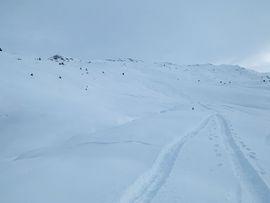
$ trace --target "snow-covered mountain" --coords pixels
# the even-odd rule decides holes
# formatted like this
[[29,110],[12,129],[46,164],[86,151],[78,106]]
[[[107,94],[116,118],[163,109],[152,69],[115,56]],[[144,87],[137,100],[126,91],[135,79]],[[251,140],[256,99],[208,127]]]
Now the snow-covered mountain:
[[194,203],[252,202],[270,203],[270,74],[255,72],[238,66],[205,64],[201,65],[180,65],[169,63],[151,63],[129,58],[123,59],[92,60],[84,61],[58,55],[46,59],[21,57],[0,51],[0,202],[7,203],[90,203],[173,203],[177,202]]

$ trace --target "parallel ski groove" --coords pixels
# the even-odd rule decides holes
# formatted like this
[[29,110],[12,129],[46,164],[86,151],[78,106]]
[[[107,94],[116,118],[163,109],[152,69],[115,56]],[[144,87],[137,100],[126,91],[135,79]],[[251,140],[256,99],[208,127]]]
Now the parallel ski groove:
[[162,149],[154,163],[151,168],[150,168],[133,183],[125,192],[120,199],[119,203],[149,203],[154,197],[165,182],[173,168],[174,164],[179,152],[185,143],[191,138],[197,135],[208,123],[212,116],[210,116],[205,119],[194,129],[189,132],[184,136],[178,137],[171,142]]
[[269,203],[270,201],[270,191],[268,187],[264,181],[262,179],[258,173],[249,162],[243,153],[235,142],[230,129],[225,119],[219,114],[217,114],[216,117],[220,125],[221,129],[228,152],[230,158],[234,169],[236,174],[239,178],[240,183],[241,185],[249,190],[256,203]]

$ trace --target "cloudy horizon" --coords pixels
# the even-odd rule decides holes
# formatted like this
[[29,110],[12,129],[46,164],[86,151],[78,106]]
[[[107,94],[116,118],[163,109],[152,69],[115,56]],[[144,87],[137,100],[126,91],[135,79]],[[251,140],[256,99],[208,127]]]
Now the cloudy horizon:
[[69,56],[85,58],[104,58],[131,57],[154,61],[170,61],[183,64],[206,63],[215,63],[238,64],[259,71],[270,71],[270,15],[268,11],[270,7],[270,1],[262,0],[256,1],[248,1],[240,0],[236,2],[232,0],[224,1],[207,0],[203,1],[194,0],[144,1],[140,0],[134,1],[123,0],[111,1],[84,0],[70,1],[59,0],[55,1],[13,0],[8,1],[0,0],[2,10],[0,14],[1,19],[0,24],[1,29],[0,40],[0,47],[12,53],[48,56],[57,53]]

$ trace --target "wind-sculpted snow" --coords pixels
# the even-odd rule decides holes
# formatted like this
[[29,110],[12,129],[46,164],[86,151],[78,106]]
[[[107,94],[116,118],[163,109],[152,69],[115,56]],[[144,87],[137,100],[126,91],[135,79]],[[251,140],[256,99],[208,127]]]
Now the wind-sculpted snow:
[[164,147],[159,154],[157,158],[153,164],[150,169],[149,169],[132,184],[123,195],[118,203],[149,203],[154,197],[158,191],[163,185],[170,174],[171,170],[173,169],[174,163],[176,159],[179,152],[187,141],[198,134],[208,123],[212,116],[209,116],[200,123],[200,124],[185,135],[184,136],[180,136]]
[[130,144],[137,144],[141,145],[152,146],[152,144],[147,142],[132,140],[125,140],[123,141],[114,141],[110,142],[106,141],[89,141],[80,143],[72,144],[67,144],[60,146],[56,146],[54,147],[37,149],[25,152],[21,154],[14,159],[14,161],[26,159],[40,158],[43,157],[55,156],[60,154],[64,152],[71,151],[82,146],[89,145],[111,145]]

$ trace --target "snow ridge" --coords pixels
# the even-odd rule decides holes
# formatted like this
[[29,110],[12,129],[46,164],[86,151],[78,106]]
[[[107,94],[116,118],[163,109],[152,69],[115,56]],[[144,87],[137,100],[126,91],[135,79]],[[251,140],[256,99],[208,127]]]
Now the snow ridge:
[[162,186],[165,182],[173,168],[176,159],[179,152],[187,141],[191,138],[197,135],[202,129],[206,127],[208,123],[212,116],[208,116],[207,118],[202,121],[199,125],[192,130],[187,133],[183,136],[178,137],[172,141],[162,149],[157,158],[150,169],[148,170],[135,181],[124,193],[120,199],[119,203],[149,203],[154,197],[158,191]]

